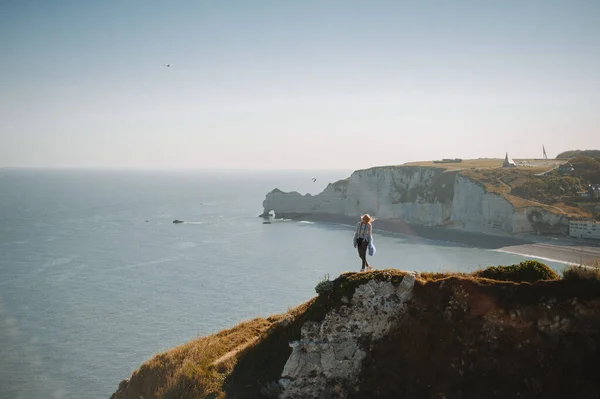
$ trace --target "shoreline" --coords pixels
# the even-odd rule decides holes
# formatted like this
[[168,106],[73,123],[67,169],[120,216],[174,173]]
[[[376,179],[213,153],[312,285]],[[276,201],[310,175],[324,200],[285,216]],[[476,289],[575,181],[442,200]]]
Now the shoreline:
[[[461,230],[453,228],[419,226],[410,224],[398,219],[377,219],[373,225],[374,231],[382,231],[448,243],[454,243],[476,248],[492,250],[551,261],[572,264],[591,264],[600,259],[600,247],[591,242],[587,245],[567,238],[565,240],[535,236],[510,236],[497,233],[493,234]],[[275,217],[296,220],[302,220],[323,223],[332,223],[353,226],[358,222],[358,217],[337,214],[314,213],[310,214],[286,213],[277,215]]]

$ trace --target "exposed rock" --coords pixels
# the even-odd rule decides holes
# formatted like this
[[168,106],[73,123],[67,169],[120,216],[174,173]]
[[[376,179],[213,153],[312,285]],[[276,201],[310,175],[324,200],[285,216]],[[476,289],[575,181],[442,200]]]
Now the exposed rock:
[[[295,310],[244,329],[240,326],[214,335],[210,339],[224,338],[216,347],[232,345],[231,334],[237,334],[234,346],[219,354],[206,347],[187,344],[183,346],[194,358],[187,357],[180,346],[145,363],[127,380],[121,383],[113,399],[186,398],[286,399],[331,398],[359,399],[370,398],[502,398],[531,397],[560,398],[564,397],[597,398],[600,394],[600,386],[594,366],[600,353],[600,281],[575,281],[559,280],[530,283],[500,282],[486,279],[451,277],[433,281],[425,281],[400,271],[380,270],[368,273],[347,273],[332,281],[333,288]],[[203,359],[202,350],[211,358]]]
[[299,215],[322,214],[357,216],[367,212],[379,219],[391,220],[400,219],[407,223],[418,225],[436,227],[451,227],[469,231],[488,232],[559,234],[568,234],[568,218],[564,215],[558,215],[536,207],[515,209],[512,204],[500,195],[487,192],[482,185],[454,171],[444,171],[440,168],[409,166],[388,166],[356,171],[347,179],[329,185],[318,195],[302,195],[296,192],[286,193],[276,189],[267,194],[263,203],[264,215],[271,209],[279,215]]
[[284,368],[279,382],[282,389],[281,399],[333,397],[335,389],[339,395],[342,391],[350,389],[361,370],[362,363],[370,349],[367,344],[384,336],[405,311],[405,302],[411,298],[415,279],[414,275],[406,275],[399,286],[395,286],[390,282],[379,282],[372,280],[356,289],[349,305],[342,305],[338,310],[330,311],[322,322],[306,322],[301,330],[301,340],[290,344],[293,350]]

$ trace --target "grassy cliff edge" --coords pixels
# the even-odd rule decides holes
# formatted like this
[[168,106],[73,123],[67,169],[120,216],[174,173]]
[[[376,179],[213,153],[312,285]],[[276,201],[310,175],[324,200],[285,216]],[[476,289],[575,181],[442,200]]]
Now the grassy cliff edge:
[[[471,274],[417,274],[412,296],[401,318],[390,321],[391,330],[381,339],[365,344],[369,348],[360,373],[352,382],[352,389],[339,385],[340,397],[443,397],[529,397],[533,396],[554,397],[598,397],[600,385],[590,366],[597,358],[600,346],[600,282],[594,269],[571,269],[561,278],[539,262],[530,261],[518,265],[490,268]],[[200,338],[156,356],[145,363],[127,380],[122,382],[112,398],[274,398],[281,394],[279,379],[292,351],[290,342],[302,340],[302,327],[307,323],[321,323],[327,315],[349,306],[356,289],[366,284],[389,283],[398,287],[408,272],[388,269],[365,273],[346,273],[331,281],[325,280],[318,284],[318,296],[284,314],[251,320],[213,335]]]

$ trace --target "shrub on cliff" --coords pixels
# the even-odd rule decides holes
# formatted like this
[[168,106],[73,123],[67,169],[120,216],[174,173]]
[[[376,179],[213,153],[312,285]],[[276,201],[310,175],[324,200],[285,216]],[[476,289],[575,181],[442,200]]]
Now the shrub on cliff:
[[516,183],[509,192],[514,195],[544,203],[552,203],[565,196],[574,195],[585,187],[580,178],[560,175],[557,173],[540,176],[535,176],[521,183]]
[[556,159],[567,158],[573,158],[581,156],[585,156],[593,158],[597,158],[600,157],[600,150],[572,150],[570,151],[566,151],[561,153],[556,156]]
[[600,268],[592,266],[574,265],[568,267],[564,269],[563,274],[563,280],[600,280]]
[[319,281],[315,287],[315,289],[316,293],[320,295],[323,293],[330,292],[332,291],[334,287],[334,283],[333,282],[329,280],[329,276],[330,275],[326,274],[323,279]]
[[574,169],[572,175],[581,178],[585,183],[600,184],[600,160],[592,158],[583,156],[579,156],[570,160],[570,162]]
[[491,279],[501,281],[524,282],[535,282],[541,280],[555,280],[559,279],[558,274],[541,262],[530,260],[515,265],[507,266],[492,266],[482,270],[474,272],[472,276]]

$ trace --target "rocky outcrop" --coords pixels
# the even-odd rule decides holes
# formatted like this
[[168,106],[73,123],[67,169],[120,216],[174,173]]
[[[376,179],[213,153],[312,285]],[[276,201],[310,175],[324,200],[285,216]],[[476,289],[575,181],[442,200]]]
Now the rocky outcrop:
[[388,332],[406,309],[406,301],[411,298],[415,279],[413,275],[407,275],[398,287],[389,282],[379,282],[372,280],[356,289],[352,298],[342,297],[343,304],[339,309],[329,312],[322,322],[308,322],[303,325],[301,331],[301,340],[292,342],[293,351],[285,365],[279,383],[283,390],[280,399],[335,397],[343,391],[351,390],[361,370],[362,364],[370,350],[369,344],[378,340]]
[[465,276],[423,276],[390,269],[365,273],[347,273],[328,283],[316,298],[285,314],[267,319],[256,319],[158,355],[146,363],[128,380],[122,382],[113,397],[124,399],[176,398],[297,399],[330,398],[358,399],[369,398],[532,398],[598,398],[600,391],[595,365],[600,354],[600,280],[554,280],[520,283],[482,279]]
[[389,166],[356,171],[347,179],[328,185],[324,191],[317,195],[302,195],[296,192],[286,193],[276,189],[267,194],[263,204],[265,214],[272,210],[281,217],[297,217],[317,214],[358,216],[364,213],[369,213],[380,219],[394,220],[399,219],[407,223],[424,226],[455,228],[468,231],[487,232],[549,234],[566,235],[568,231],[568,218],[540,208],[530,207],[516,209],[509,201],[499,195],[487,192],[483,185],[453,171],[446,171],[442,168],[409,166]]

